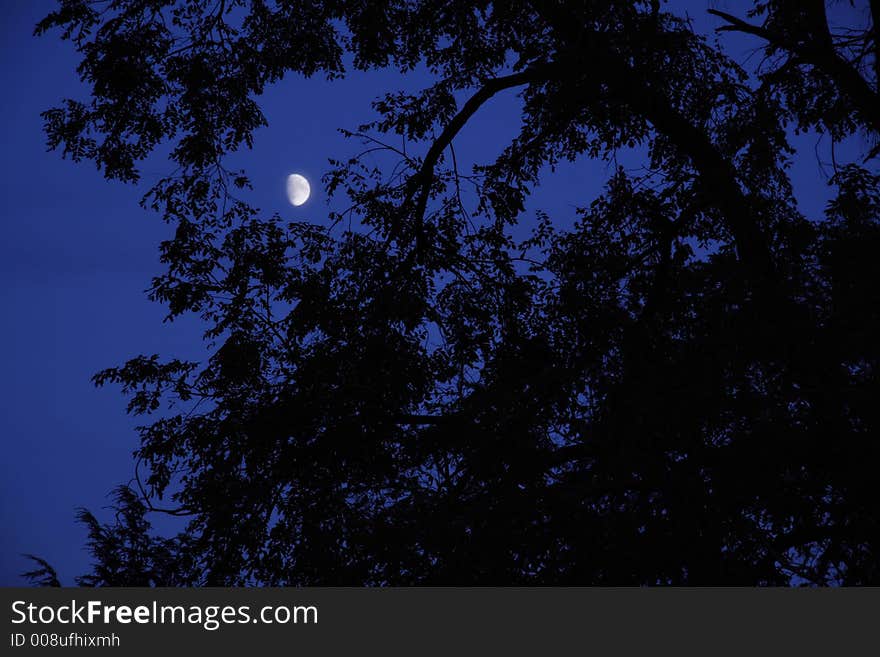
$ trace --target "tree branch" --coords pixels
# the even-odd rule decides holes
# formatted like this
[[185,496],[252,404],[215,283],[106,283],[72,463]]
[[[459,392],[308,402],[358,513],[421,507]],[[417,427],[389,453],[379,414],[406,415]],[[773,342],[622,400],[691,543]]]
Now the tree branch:
[[439,136],[430,147],[420,169],[410,180],[411,187],[405,199],[402,207],[407,207],[417,194],[414,218],[417,225],[418,235],[421,236],[421,230],[430,191],[434,170],[443,152],[475,113],[490,99],[501,91],[541,80],[543,74],[536,68],[531,68],[523,71],[489,80],[472,96],[467,100],[460,110],[444,128]]
[[617,48],[607,42],[607,34],[583,31],[578,21],[557,4],[535,0],[531,4],[534,10],[560,37],[560,48],[579,57],[591,55],[591,71],[596,79],[592,82],[596,93],[608,93],[625,104],[652,124],[655,130],[669,138],[683,154],[690,159],[700,178],[705,189],[712,189],[713,204],[721,213],[733,237],[740,257],[751,270],[751,279],[758,281],[774,280],[775,276],[768,240],[755,217],[751,204],[737,183],[737,172],[730,160],[720,153],[704,130],[692,123],[674,107],[665,93],[640,74],[636,64],[630,64]]
[[[726,21],[728,25],[717,28],[718,31],[735,31],[753,35],[763,39],[775,47],[787,51],[824,73],[837,83],[840,89],[855,105],[864,122],[876,132],[880,134],[880,95],[872,89],[866,79],[834,50],[833,46],[828,39],[816,39],[809,44],[793,41],[784,35],[760,26],[751,24],[735,16],[719,10],[709,9],[708,12]],[[876,0],[872,0],[872,8],[880,3]]]

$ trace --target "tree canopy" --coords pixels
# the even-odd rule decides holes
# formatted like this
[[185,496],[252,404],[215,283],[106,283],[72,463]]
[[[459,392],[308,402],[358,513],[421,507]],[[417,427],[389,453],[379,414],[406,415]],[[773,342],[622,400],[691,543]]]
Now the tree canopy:
[[[879,454],[880,180],[876,166],[880,133],[880,2],[753,1],[737,15],[711,9],[718,30],[748,34],[762,57],[739,63],[660,0],[529,0],[454,2],[431,0],[62,0],[36,32],[57,32],[74,43],[90,96],[44,112],[49,146],[76,160],[94,161],[108,178],[136,182],[142,160],[167,143],[174,172],[156,184],[142,202],[174,227],[149,293],[174,316],[198,314],[212,355],[202,363],[145,355],[95,375],[96,384],[118,383],[129,396],[129,412],[149,417],[140,432],[136,483],[118,492],[118,517],[106,525],[85,511],[95,565],[84,585],[521,584],[880,584],[880,520],[875,485]],[[325,178],[328,191],[351,199],[350,209],[318,223],[291,223],[260,213],[241,198],[248,172],[228,169],[228,155],[251,146],[264,118],[259,98],[270,84],[296,85],[296,74],[336,77],[386,66],[405,74],[425,66],[435,83],[413,95],[389,90],[375,99],[373,121],[352,129],[352,136],[384,151],[395,166],[375,168],[359,157],[335,162]],[[575,222],[524,211],[526,199],[559,161],[614,158],[622,150],[642,154],[642,171],[612,168],[600,196],[585,199]],[[836,143],[855,137],[865,146],[857,159],[833,165],[833,199],[821,214],[801,209],[790,178],[795,131],[812,131]],[[522,118],[500,156],[466,171],[458,170],[454,148],[460,132],[492,97],[511,88],[517,92]],[[152,533],[148,516],[159,511],[187,517],[186,531],[168,538]],[[851,25],[828,19],[842,4]]]

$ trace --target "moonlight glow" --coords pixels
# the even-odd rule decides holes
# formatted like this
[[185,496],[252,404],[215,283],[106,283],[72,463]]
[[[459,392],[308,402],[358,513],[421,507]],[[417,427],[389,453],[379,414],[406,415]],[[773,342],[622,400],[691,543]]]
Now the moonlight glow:
[[302,175],[294,173],[288,176],[286,186],[287,197],[290,203],[294,206],[299,206],[305,203],[308,199],[310,195],[310,185],[307,179]]

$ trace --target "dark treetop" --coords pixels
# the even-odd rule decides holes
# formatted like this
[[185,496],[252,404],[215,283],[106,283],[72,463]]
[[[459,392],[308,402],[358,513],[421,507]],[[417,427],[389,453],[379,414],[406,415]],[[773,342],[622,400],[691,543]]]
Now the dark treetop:
[[[878,1],[851,2],[848,25],[829,20],[823,0],[756,1],[735,15],[712,10],[718,30],[745,33],[761,51],[746,69],[654,0],[411,1],[396,0],[66,0],[37,27],[74,41],[91,95],[44,113],[50,145],[70,158],[95,161],[108,178],[136,181],[140,162],[158,147],[169,150],[173,170],[143,200],[176,228],[149,294],[174,316],[201,315],[211,356],[202,363],[142,356],[95,376],[97,384],[120,383],[135,414],[145,415],[134,483],[118,491],[118,515],[106,525],[84,510],[95,568],[77,581],[85,585],[380,584],[693,584],[880,583],[880,522],[874,481],[880,453],[878,387],[880,184],[876,168],[880,122]],[[338,78],[347,68],[428,69],[435,83],[417,94],[381,93],[373,106],[380,117],[351,134],[386,163],[375,168],[359,157],[336,163],[325,179],[329,192],[350,197],[350,209],[315,225],[262,215],[242,199],[250,180],[227,163],[264,122],[259,102],[262,91],[291,72]],[[563,159],[616,157],[625,152],[641,159],[639,171],[612,166],[603,193],[581,210],[575,224],[523,212],[525,198]],[[790,183],[792,131],[813,131],[838,143],[856,134],[865,148],[853,162],[834,162],[833,197],[823,215],[805,216]],[[455,158],[456,137],[483,105],[507,89],[519,94],[522,125],[498,158],[464,171]],[[186,530],[169,539],[154,535],[147,519],[156,511],[187,517]],[[52,567],[42,561],[33,575],[51,584]]]

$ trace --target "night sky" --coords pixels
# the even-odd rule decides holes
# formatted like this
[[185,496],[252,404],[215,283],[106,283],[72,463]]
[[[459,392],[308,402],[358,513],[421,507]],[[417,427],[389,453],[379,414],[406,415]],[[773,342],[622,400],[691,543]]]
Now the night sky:
[[[5,0],[0,65],[5,100],[2,106],[2,238],[0,242],[3,366],[0,381],[0,432],[4,445],[4,471],[0,483],[0,585],[23,585],[19,574],[31,566],[20,554],[35,553],[53,564],[66,585],[88,569],[84,529],[74,522],[75,508],[85,506],[106,519],[111,488],[132,478],[137,419],[125,415],[125,399],[114,386],[96,390],[89,379],[97,370],[119,364],[136,355],[157,353],[163,357],[198,358],[202,352],[199,320],[187,317],[165,324],[163,307],[148,301],[143,292],[160,269],[157,245],[173,230],[156,215],[138,208],[142,194],[173,167],[160,155],[143,165],[143,181],[136,186],[106,181],[91,163],[74,164],[46,151],[40,113],[67,97],[84,97],[87,91],[75,75],[76,53],[54,33],[39,39],[32,36],[34,24],[54,7],[52,0]],[[246,169],[255,187],[249,199],[267,215],[278,212],[284,219],[326,221],[328,201],[321,188],[320,177],[328,168],[327,158],[347,158],[364,147],[339,135],[337,128],[352,128],[373,118],[370,102],[379,92],[422,88],[431,80],[424,71],[403,77],[395,71],[352,74],[340,82],[290,76],[260,99],[270,126],[257,132],[254,150],[237,156],[228,164]],[[529,204],[523,222],[527,227],[536,209],[546,210],[560,225],[572,221],[576,206],[585,206],[597,195],[612,165],[584,160],[547,173]],[[488,162],[517,130],[519,117],[513,90],[487,104],[454,143],[460,167],[475,161]],[[816,137],[808,135],[796,139],[800,154],[792,170],[804,212],[817,217],[829,193],[814,151]],[[705,32],[714,24],[704,12],[710,6],[737,11],[738,2],[692,0],[669,5],[694,17],[696,28]],[[295,171],[305,174],[312,183],[312,197],[303,207],[291,208],[283,194],[286,175]],[[747,38],[727,41],[738,58],[756,57]],[[348,207],[344,197],[329,201],[335,210]],[[622,154],[621,164],[637,163],[635,155]],[[827,160],[829,144],[821,143],[817,152]],[[837,156],[845,158],[846,149],[838,148]]]

